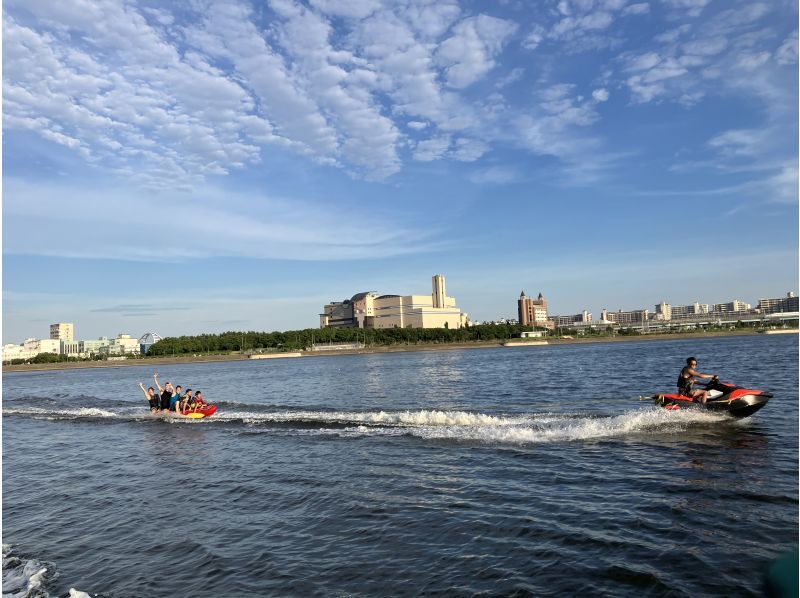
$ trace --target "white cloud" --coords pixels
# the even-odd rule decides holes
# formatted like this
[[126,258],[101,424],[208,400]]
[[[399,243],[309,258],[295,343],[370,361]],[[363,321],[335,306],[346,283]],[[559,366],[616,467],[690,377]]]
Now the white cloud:
[[509,21],[482,14],[461,21],[453,29],[453,35],[440,44],[436,57],[438,64],[443,65],[447,84],[455,88],[463,88],[477,81],[496,65],[494,60],[500,52],[509,38],[517,30],[517,25]]
[[778,63],[782,65],[795,64],[798,60],[798,32],[796,31],[787,37],[776,52],[775,56]]
[[702,12],[705,6],[709,4],[712,0],[661,0],[666,4],[674,8],[685,12],[688,16],[695,17],[699,16]]
[[358,19],[364,18],[372,14],[381,7],[379,0],[310,0],[310,4],[322,13],[334,16]]
[[606,102],[609,98],[609,91],[603,88],[593,90],[592,96],[596,101],[601,102]]
[[522,47],[529,50],[533,50],[537,48],[545,38],[545,29],[539,25],[535,25],[522,42]]
[[[96,258],[150,261],[170,261],[194,258],[230,256],[265,259],[316,260],[371,259],[428,250],[433,246],[427,232],[405,225],[396,217],[378,217],[365,213],[355,222],[342,218],[338,208],[258,194],[238,193],[207,186],[190,194],[169,192],[144,194],[99,186],[85,187],[22,181],[5,177],[4,216],[7,224],[3,250],[10,254],[31,254],[91,259]],[[38,238],[61,238],[66,227],[75,243],[31,243],[29,233],[35,227]],[[180,235],[160,234],[159,225],[177,225]]]
[[737,60],[737,63],[740,68],[747,70],[752,70],[760,67],[770,60],[771,56],[771,53],[767,51],[760,51],[762,52],[750,53],[746,53],[739,56]]
[[639,15],[646,14],[650,12],[650,5],[645,2],[639,3],[632,4],[624,8],[622,12],[623,16],[632,15]]
[[456,160],[464,162],[474,162],[484,155],[489,150],[489,146],[485,143],[479,140],[466,138],[460,138],[455,141],[451,155]]
[[451,144],[451,140],[449,136],[443,136],[420,141],[416,146],[413,154],[413,158],[418,161],[433,161],[443,158],[446,154]]

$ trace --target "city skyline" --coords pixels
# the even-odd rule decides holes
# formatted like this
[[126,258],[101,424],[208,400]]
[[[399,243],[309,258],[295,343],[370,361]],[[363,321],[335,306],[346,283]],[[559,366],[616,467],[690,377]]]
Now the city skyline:
[[[123,330],[109,334],[107,331],[97,336],[87,336],[75,334],[74,330],[81,327],[79,323],[69,322],[70,330],[75,339],[89,340],[108,339],[121,336],[129,335],[135,338],[148,335],[155,334],[160,337],[177,336],[192,336],[204,334],[212,334],[224,332],[237,331],[233,329],[214,331],[202,330],[178,334],[171,334],[167,331],[153,330]],[[653,304],[653,310],[646,306],[633,307],[628,309],[616,308],[612,309],[602,308],[596,312],[585,308],[574,313],[565,311],[549,311],[549,300],[544,297],[548,309],[547,314],[548,319],[580,315],[584,312],[588,312],[592,322],[597,323],[602,321],[600,314],[605,311],[611,314],[622,312],[648,311],[653,318],[657,317],[659,303]],[[750,305],[749,311],[758,310],[760,300],[766,299],[771,303],[785,301],[787,296],[796,302],[797,294],[793,291],[788,291],[782,295],[773,297],[762,296],[753,303],[747,301],[743,303]],[[479,320],[470,318],[470,322],[474,324],[498,323],[502,320],[513,321],[518,321],[517,314],[497,316],[483,320]],[[299,330],[316,328],[321,326],[320,321],[314,326],[308,326],[294,329],[290,328],[276,329],[241,329],[238,331],[262,332]],[[21,344],[25,341],[39,339],[45,339],[49,337],[29,334],[18,339],[3,340],[3,344]],[[708,308],[713,314],[713,306],[740,301],[738,297],[731,300],[717,303],[690,302],[687,306],[699,304]],[[43,328],[50,330],[50,339],[54,338],[52,331],[54,326],[63,326],[63,324],[56,324],[52,323]],[[686,307],[663,299],[668,306],[675,307]],[[518,301],[521,297],[517,297],[515,309],[518,309]],[[677,316],[677,321],[684,316]],[[371,292],[358,293],[363,295]],[[350,301],[346,297],[343,301]]]
[[9,0],[4,2],[3,343],[17,342],[54,322],[74,322],[80,338],[154,331],[178,335],[229,330],[284,330],[316,327],[320,305],[362,289],[415,289],[430,272],[446,273],[449,291],[474,321],[513,316],[519,289],[542,291],[557,314],[648,308],[663,299],[676,305],[780,297],[797,288],[797,10],[795,2],[752,3],[704,0],[500,2],[333,0],[195,3],[187,7],[158,2],[76,4]]

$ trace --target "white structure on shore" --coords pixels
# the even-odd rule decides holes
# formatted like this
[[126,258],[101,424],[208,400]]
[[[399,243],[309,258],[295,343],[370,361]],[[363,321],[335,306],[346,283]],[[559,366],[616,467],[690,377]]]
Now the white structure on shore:
[[374,328],[378,329],[397,328],[447,328],[456,329],[468,325],[469,317],[456,306],[456,300],[446,294],[445,277],[438,274],[432,277],[432,293],[428,295],[379,295],[374,292],[358,293],[349,300],[331,303],[324,306],[324,311],[320,316],[320,327],[355,328]]
[[9,344],[3,345],[2,358],[3,362],[15,359],[29,359],[43,353],[53,354],[57,355],[61,353],[61,341],[54,339],[44,339],[40,340],[31,338],[25,340],[23,344]]
[[[140,353],[139,341],[127,334],[119,334],[115,339],[104,337],[94,340],[85,340],[81,341],[52,338],[39,340],[32,338],[27,339],[21,344],[7,344],[2,347],[2,362],[19,359],[29,360],[40,354],[66,355],[72,357],[89,357],[100,354],[111,356],[134,355]],[[51,326],[51,335],[54,326],[63,326],[61,324]]]

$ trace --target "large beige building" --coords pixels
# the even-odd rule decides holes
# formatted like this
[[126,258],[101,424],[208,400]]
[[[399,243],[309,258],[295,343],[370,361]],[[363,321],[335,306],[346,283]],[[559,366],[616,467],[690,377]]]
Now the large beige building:
[[65,341],[72,341],[74,338],[74,327],[73,323],[57,323],[50,325],[50,339]]
[[468,325],[468,316],[457,307],[455,298],[446,295],[445,277],[437,274],[432,279],[432,293],[428,295],[379,295],[374,292],[358,293],[349,300],[327,304],[324,308],[324,313],[320,314],[320,327],[365,328],[445,328],[456,329]]

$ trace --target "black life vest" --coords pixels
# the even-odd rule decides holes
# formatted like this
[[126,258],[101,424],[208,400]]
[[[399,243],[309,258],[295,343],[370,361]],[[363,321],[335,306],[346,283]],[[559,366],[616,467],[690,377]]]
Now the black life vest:
[[678,388],[682,391],[687,392],[691,390],[693,385],[693,378],[690,374],[689,376],[684,376],[684,372],[689,368],[685,366],[681,371],[678,378],[677,383]]

